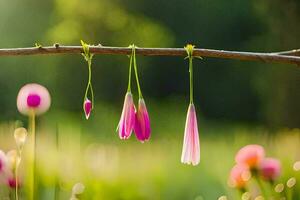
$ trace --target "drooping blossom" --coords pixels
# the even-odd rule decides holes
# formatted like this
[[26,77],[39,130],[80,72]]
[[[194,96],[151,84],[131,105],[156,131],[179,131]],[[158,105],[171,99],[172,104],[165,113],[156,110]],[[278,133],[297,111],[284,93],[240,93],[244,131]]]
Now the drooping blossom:
[[236,164],[231,170],[229,177],[229,183],[231,187],[234,187],[240,189],[245,189],[247,182],[251,177],[251,172],[250,174],[249,167],[245,164]]
[[263,147],[259,145],[251,144],[253,145],[248,145],[240,149],[236,155],[235,159],[236,163],[241,164],[246,164],[251,169],[257,169],[257,168],[262,160],[263,160],[265,156],[265,152]]
[[259,169],[260,169],[260,173],[262,177],[266,180],[273,181],[277,178],[278,178],[281,172],[281,164],[279,160],[278,159],[270,158],[265,158],[261,163]]
[[23,86],[20,90],[17,97],[17,107],[20,113],[24,114],[25,115],[29,115],[33,114],[31,112],[33,111],[35,115],[39,115],[45,112],[49,109],[51,102],[51,100],[50,95],[48,91],[44,86],[34,83],[30,83]]
[[198,128],[197,121],[196,112],[194,104],[191,103],[189,106],[186,120],[184,137],[182,153],[181,160],[182,163],[195,165],[199,164],[200,160],[200,146]]
[[84,102],[84,111],[86,119],[89,119],[92,109],[92,102],[87,98]]
[[136,110],[134,104],[133,98],[131,92],[127,92],[125,96],[125,98],[122,112],[118,127],[118,130],[120,139],[127,139],[130,137],[134,127],[135,121],[135,114]]
[[150,124],[150,120],[146,106],[146,105],[143,98],[139,98],[138,107],[137,111],[135,113],[135,118],[134,131],[136,136],[139,141],[143,142],[149,140],[151,132]]

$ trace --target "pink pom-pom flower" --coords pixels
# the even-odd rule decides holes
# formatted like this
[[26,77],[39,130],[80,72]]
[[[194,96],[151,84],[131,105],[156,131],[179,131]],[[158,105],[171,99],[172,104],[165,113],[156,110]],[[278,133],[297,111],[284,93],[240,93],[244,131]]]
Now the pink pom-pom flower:
[[122,112],[118,127],[119,135],[120,139],[127,139],[130,137],[134,127],[135,121],[135,114],[136,110],[134,104],[133,98],[131,92],[127,92],[125,96],[125,98]]
[[146,106],[146,105],[143,98],[139,98],[138,106],[138,110],[136,111],[135,116],[134,131],[136,136],[139,141],[143,142],[149,140],[151,131],[150,124],[150,120]]
[[25,115],[31,115],[33,111],[35,115],[39,115],[42,114],[48,110],[50,106],[51,102],[51,100],[50,95],[48,91],[44,86],[34,83],[30,83],[23,86],[20,90],[17,97],[17,107],[20,113],[24,114]]
[[266,180],[273,181],[280,176],[281,170],[281,164],[279,160],[278,159],[270,158],[265,158],[261,163],[259,169],[260,169],[260,173],[262,177]]
[[229,177],[229,183],[231,187],[234,187],[240,189],[244,189],[246,185],[248,180],[251,178],[251,174],[247,165],[243,164],[236,164],[231,170]]
[[190,164],[195,165],[199,164],[200,160],[200,146],[198,128],[197,121],[196,112],[194,104],[191,103],[189,106],[186,120],[184,138],[183,147],[182,151],[181,162],[185,164]]
[[257,168],[262,160],[263,160],[265,156],[265,152],[263,147],[259,145],[251,144],[253,145],[248,145],[240,149],[236,155],[235,159],[236,163],[241,164],[245,164],[251,169],[257,169]]

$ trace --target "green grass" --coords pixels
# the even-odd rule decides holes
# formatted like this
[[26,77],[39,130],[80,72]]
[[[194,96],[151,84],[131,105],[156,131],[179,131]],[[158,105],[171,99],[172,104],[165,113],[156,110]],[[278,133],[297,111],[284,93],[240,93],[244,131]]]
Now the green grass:
[[[280,181],[286,181],[288,177],[293,176],[292,164],[300,158],[300,130],[281,130],[271,133],[264,128],[230,124],[223,124],[207,121],[199,115],[199,125],[201,145],[201,163],[195,167],[180,164],[180,160],[186,108],[175,103],[171,103],[163,105],[149,108],[152,121],[152,136],[149,142],[143,144],[137,141],[134,135],[127,141],[120,140],[115,130],[119,117],[120,108],[116,109],[112,106],[103,104],[97,105],[89,121],[83,120],[82,113],[78,114],[54,112],[48,114],[38,120],[37,138],[38,136],[37,156],[39,191],[39,199],[54,199],[55,182],[59,182],[59,199],[68,199],[71,194],[72,186],[78,182],[84,183],[86,189],[82,198],[91,200],[95,199],[126,200],[170,199],[174,200],[215,199],[224,194],[228,195],[232,199],[238,199],[234,190],[228,188],[227,183],[228,174],[234,163],[234,156],[237,150],[246,144],[255,143],[263,145],[267,150],[267,155],[280,158],[283,163],[283,175]],[[14,123],[3,123],[0,125],[1,147],[6,151],[15,147],[13,139],[13,129]],[[21,196],[25,196],[28,189],[28,168],[29,143],[27,142],[21,166],[22,182]],[[2,197],[8,193],[2,185]],[[56,145],[56,134],[59,134],[58,149]]]

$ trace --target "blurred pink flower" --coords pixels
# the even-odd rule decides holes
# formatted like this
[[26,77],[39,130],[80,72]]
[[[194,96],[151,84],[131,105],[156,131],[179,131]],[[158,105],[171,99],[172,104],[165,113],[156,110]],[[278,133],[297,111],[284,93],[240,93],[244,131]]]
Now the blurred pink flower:
[[151,131],[150,125],[150,121],[146,106],[143,98],[140,98],[138,104],[138,109],[135,113],[135,117],[134,130],[136,136],[139,141],[143,142],[149,140]]
[[231,170],[229,177],[229,183],[231,187],[239,188],[240,189],[244,189],[246,185],[248,180],[251,178],[251,174],[247,165],[243,164],[236,164]]
[[25,115],[30,115],[30,111],[34,111],[35,115],[39,115],[45,112],[49,109],[51,102],[51,100],[50,95],[48,91],[44,86],[34,83],[30,83],[23,86],[20,90],[17,97],[17,107],[20,113],[24,114]]
[[91,115],[92,107],[92,102],[87,98],[84,102],[84,110],[86,119],[89,119],[90,113]]
[[253,145],[248,145],[240,149],[236,155],[235,159],[236,163],[240,164],[244,164],[248,165],[250,169],[253,169],[258,167],[260,163],[264,158],[265,156],[265,152],[263,147],[259,145],[251,144]]
[[[13,176],[9,176],[11,177],[7,178],[7,185],[11,188],[16,188],[16,178]],[[20,180],[18,177],[18,189],[21,185]]]
[[134,127],[135,121],[135,112],[136,110],[134,104],[133,98],[131,93],[129,92],[127,92],[125,96],[125,98],[122,112],[118,127],[119,135],[120,139],[128,139],[131,135],[132,131]]
[[5,173],[7,166],[7,159],[6,154],[2,151],[0,149],[0,174],[1,176],[4,172]]
[[281,164],[279,160],[272,158],[265,158],[261,163],[259,169],[260,169],[260,173],[262,177],[266,180],[274,181],[277,177],[278,178],[281,172]]
[[184,139],[182,152],[181,161],[182,163],[195,165],[199,164],[200,160],[200,145],[199,138],[197,121],[196,112],[194,104],[190,104],[188,109],[185,127]]

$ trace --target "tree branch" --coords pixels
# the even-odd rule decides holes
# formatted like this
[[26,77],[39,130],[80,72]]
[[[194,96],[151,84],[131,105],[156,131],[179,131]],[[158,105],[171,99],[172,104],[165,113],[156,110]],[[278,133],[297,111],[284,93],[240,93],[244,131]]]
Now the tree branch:
[[283,55],[296,56],[300,56],[300,49],[297,49],[288,51],[277,52],[276,54]]
[[[269,53],[247,52],[232,51],[220,50],[208,49],[196,48],[193,52],[194,56],[208,57],[230,59],[243,60],[256,61],[271,62],[284,63],[295,64],[300,66],[300,49],[296,50],[280,52]],[[15,48],[0,49],[0,56],[13,56],[30,55],[53,54],[78,54],[83,52],[82,47],[80,46],[60,46],[58,43],[53,46],[39,47]],[[140,55],[149,56],[186,56],[186,52],[184,48],[136,48],[136,54]],[[131,55],[131,48],[125,47],[114,47],[104,46],[98,45],[100,46],[90,46],[90,52],[94,54],[126,55]]]

